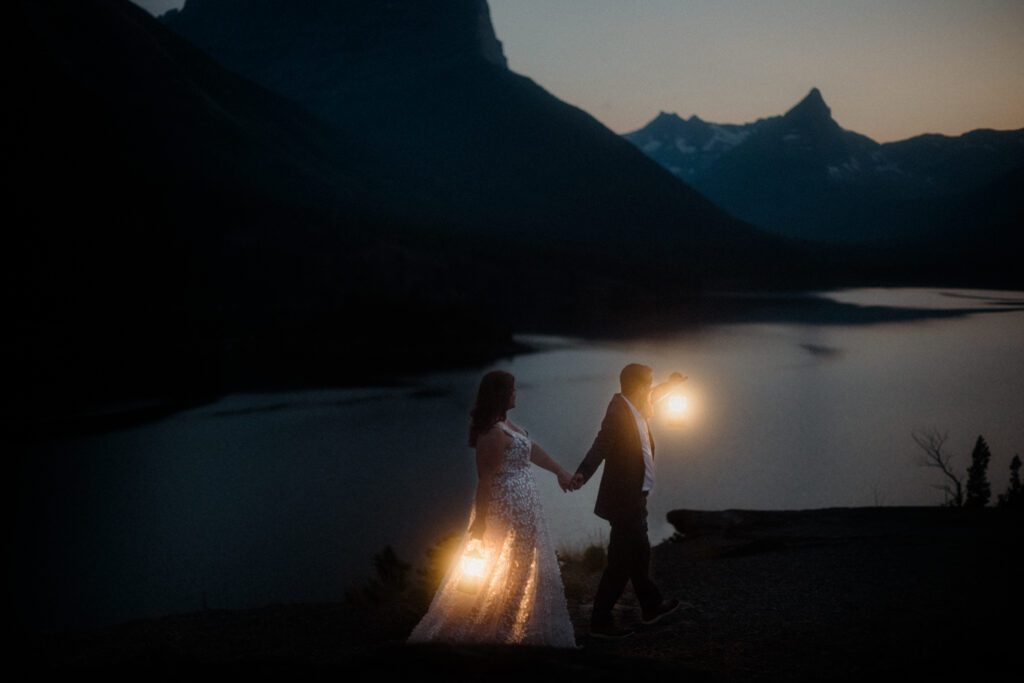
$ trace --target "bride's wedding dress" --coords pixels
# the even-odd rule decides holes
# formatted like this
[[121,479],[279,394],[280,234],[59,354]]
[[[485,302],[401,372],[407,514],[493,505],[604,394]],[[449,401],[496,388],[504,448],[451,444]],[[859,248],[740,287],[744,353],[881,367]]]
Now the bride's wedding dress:
[[466,552],[475,515],[474,509],[450,567],[446,571],[427,613],[412,631],[407,642],[438,642],[522,644],[576,648],[573,626],[570,620],[560,570],[553,545],[544,519],[530,465],[531,440],[524,434],[498,423],[511,438],[501,468],[494,477],[483,539],[483,568],[478,579],[467,575],[466,566],[462,559]]

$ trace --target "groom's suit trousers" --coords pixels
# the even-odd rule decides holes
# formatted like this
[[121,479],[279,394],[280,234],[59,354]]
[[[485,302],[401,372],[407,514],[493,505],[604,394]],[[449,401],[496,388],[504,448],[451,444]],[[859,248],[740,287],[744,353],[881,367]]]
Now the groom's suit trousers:
[[644,612],[649,612],[662,603],[662,596],[649,576],[649,570],[651,549],[648,536],[646,492],[641,496],[642,503],[639,513],[610,520],[611,527],[606,567],[600,581],[595,598],[591,621],[595,625],[608,624],[611,620],[612,608],[622,594],[628,582],[632,582],[634,591]]

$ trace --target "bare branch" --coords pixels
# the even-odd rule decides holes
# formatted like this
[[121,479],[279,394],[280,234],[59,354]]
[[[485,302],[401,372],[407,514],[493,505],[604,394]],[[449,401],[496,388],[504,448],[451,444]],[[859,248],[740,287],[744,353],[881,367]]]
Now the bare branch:
[[951,489],[949,483],[941,485],[933,485],[934,488],[940,488],[948,495],[952,496],[956,506],[963,506],[962,485],[960,479],[954,474],[950,465],[953,455],[943,453],[942,448],[948,437],[948,432],[940,434],[937,430],[930,430],[921,433],[913,432],[912,437],[917,444],[925,453],[924,458],[918,463],[923,466],[935,467],[941,470],[943,474],[953,484]]

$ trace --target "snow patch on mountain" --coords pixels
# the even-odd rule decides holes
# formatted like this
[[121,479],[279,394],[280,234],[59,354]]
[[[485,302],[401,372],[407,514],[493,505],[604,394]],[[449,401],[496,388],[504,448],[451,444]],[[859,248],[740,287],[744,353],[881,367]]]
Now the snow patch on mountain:
[[675,146],[678,151],[684,154],[690,154],[696,152],[697,148],[688,144],[685,138],[680,137],[675,140]]
[[712,131],[712,136],[703,146],[703,151],[724,151],[733,148],[745,140],[750,134],[750,130],[731,130],[720,125],[712,124],[710,127]]

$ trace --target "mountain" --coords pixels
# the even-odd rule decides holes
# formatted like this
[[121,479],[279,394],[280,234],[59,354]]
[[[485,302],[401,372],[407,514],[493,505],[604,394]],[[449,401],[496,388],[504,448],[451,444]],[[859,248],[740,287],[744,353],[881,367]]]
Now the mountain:
[[[8,89],[5,202],[8,215],[4,307],[10,331],[2,343],[10,381],[5,422],[20,427],[131,398],[187,401],[224,391],[379,380],[411,369],[485,362],[516,347],[513,330],[616,331],[678,311],[679,301],[705,285],[763,279],[810,255],[731,218],[588,116],[509,71],[480,3],[269,2],[207,4],[242,12],[234,28],[255,41],[256,29],[283,42],[264,50],[257,41],[241,51],[324,103],[316,110],[231,71],[128,0],[20,0],[9,7]],[[180,13],[184,18],[204,5],[189,3]]]
[[902,141],[880,144],[865,136],[840,127],[817,87],[785,114],[741,125],[708,124],[694,116],[687,120],[663,112],[643,128],[623,136],[650,157],[734,215],[779,234],[843,244],[891,245],[905,248],[927,244],[935,228],[934,215],[945,198],[985,186],[1024,164],[1024,129],[1012,131],[976,130],[957,137],[924,135]]
[[742,142],[768,119],[761,119],[751,124],[718,124],[706,122],[696,115],[684,120],[674,113],[660,112],[657,117],[639,131],[624,136],[635,144],[646,154],[689,185],[708,170],[726,153]]
[[[176,396],[310,381],[328,383],[382,375],[409,367],[485,358],[510,347],[510,325],[495,311],[513,291],[501,272],[518,264],[507,244],[482,236],[471,245],[450,240],[432,224],[411,218],[409,208],[434,191],[427,182],[411,182],[354,134],[346,134],[295,103],[230,72],[127,0],[22,0],[9,6],[8,62],[19,66],[8,75],[5,205],[7,216],[4,301],[8,332],[3,342],[13,405],[5,415],[50,414],[125,396]],[[425,328],[431,333],[410,346],[407,335]],[[566,278],[580,273],[567,266]]]
[[1024,186],[1024,165],[978,187],[962,192],[949,194],[933,200],[922,200],[932,238],[926,247],[934,253],[933,262],[950,264],[949,270],[956,272],[958,265],[968,264],[972,270],[980,274],[1015,273],[1017,286],[1023,284],[1021,277],[1020,254],[1024,252],[1024,204],[1020,200]]
[[[223,391],[373,381],[412,369],[486,362],[516,347],[512,332],[621,333],[678,319],[693,294],[713,287],[830,286],[853,282],[866,272],[890,279],[897,270],[864,270],[865,259],[768,234],[730,216],[599,122],[509,70],[482,1],[336,0],[218,2],[194,0],[159,21],[127,0],[18,0],[7,10],[12,39],[4,45],[9,62],[6,153],[8,167],[4,305],[10,331],[2,343],[11,387],[5,419],[13,424],[129,397],[191,400]],[[954,209],[966,212],[989,195],[965,197]],[[223,51],[228,68],[205,51]]]
[[258,3],[188,0],[182,9],[161,15],[160,20],[235,72],[289,98],[361,140],[392,165],[437,188],[431,199],[418,207],[417,217],[428,216],[470,239],[482,234],[513,235],[530,251],[548,246],[586,251],[583,258],[647,264],[673,278],[704,286],[760,277],[766,252],[793,259],[790,246],[731,217],[675,178],[585,112],[560,101],[531,80],[508,69],[484,0],[305,0],[264,0]]

